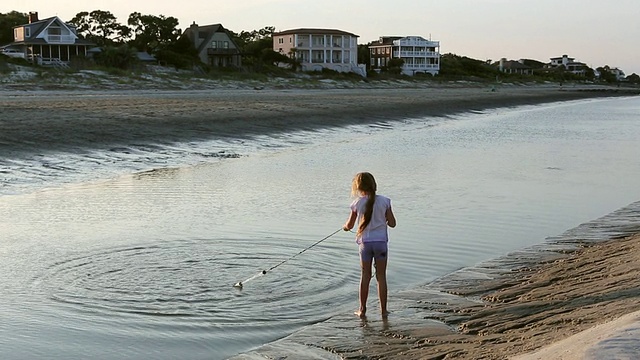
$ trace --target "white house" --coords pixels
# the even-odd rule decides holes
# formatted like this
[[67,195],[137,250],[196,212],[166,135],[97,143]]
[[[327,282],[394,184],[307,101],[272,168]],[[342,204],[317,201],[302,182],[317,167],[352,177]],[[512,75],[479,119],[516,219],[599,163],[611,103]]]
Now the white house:
[[86,57],[87,49],[95,45],[89,41],[82,39],[77,36],[75,27],[66,23],[56,16],[40,20],[36,11],[29,13],[29,23],[17,26],[13,28],[14,36],[14,42],[8,45],[9,48],[22,52],[25,58],[29,59],[42,65],[50,65],[65,66],[75,56]]
[[390,59],[402,59],[404,63],[401,70],[403,74],[411,76],[420,73],[428,73],[434,75],[438,74],[440,70],[440,49],[439,41],[434,41],[425,39],[419,36],[393,37],[382,37],[377,41],[372,42],[369,46],[371,58],[371,68],[378,69],[388,66]]
[[324,68],[340,72],[354,72],[366,77],[364,66],[358,65],[358,51],[357,45],[358,35],[343,31],[334,29],[300,28],[273,33],[273,50],[299,60],[302,71],[320,71]]
[[575,61],[575,58],[571,58],[566,55],[561,56],[563,57],[558,57],[550,58],[550,62],[548,65],[549,67],[554,68],[562,66],[568,71],[574,74],[584,76],[588,67],[585,63]]

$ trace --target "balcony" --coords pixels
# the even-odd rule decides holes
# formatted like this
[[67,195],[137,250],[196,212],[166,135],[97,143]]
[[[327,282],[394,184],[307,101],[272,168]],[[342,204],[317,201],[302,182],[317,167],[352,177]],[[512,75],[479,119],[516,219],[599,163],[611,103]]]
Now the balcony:
[[71,35],[47,35],[46,39],[48,43],[53,44],[71,44],[75,43],[75,37]]
[[208,48],[207,51],[207,55],[231,55],[238,54],[238,50],[236,49],[213,48]]
[[409,57],[428,58],[436,58],[440,55],[436,52],[414,51],[394,51],[393,53],[393,57],[400,57],[405,58]]
[[437,64],[404,64],[403,68],[410,69],[439,69],[439,65]]

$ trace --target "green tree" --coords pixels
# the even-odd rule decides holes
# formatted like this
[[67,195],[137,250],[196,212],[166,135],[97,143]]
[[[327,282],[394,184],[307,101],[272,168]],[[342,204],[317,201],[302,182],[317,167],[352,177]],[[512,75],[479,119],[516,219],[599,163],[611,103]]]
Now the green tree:
[[0,45],[5,45],[14,41],[13,27],[24,24],[28,23],[28,14],[15,11],[13,11],[6,13],[0,13]]
[[251,68],[255,71],[263,71],[266,66],[272,66],[275,64],[285,62],[292,63],[292,59],[283,54],[273,51],[273,35],[275,32],[275,27],[271,26],[267,26],[261,29],[250,31],[243,31],[239,34],[230,32],[234,41],[238,46],[243,56],[243,64]]
[[86,39],[94,42],[99,46],[106,46],[115,44],[129,33],[128,29],[121,24],[117,22],[116,17],[109,11],[96,10],[89,12],[79,12],[68,22],[76,27],[77,33]]
[[157,16],[153,15],[144,15],[138,12],[130,13],[128,20],[128,24],[131,28],[133,39],[129,43],[140,51],[146,51],[149,53],[154,53],[159,50],[165,49],[170,44],[176,42],[182,32],[178,28],[178,19],[174,17],[166,17],[162,15]]
[[458,77],[473,77],[494,79],[498,75],[502,75],[498,69],[492,67],[484,61],[448,53],[441,56],[440,71],[440,75],[457,78]]
[[371,55],[369,47],[370,44],[366,44],[362,45],[358,45],[358,53],[357,57],[360,64],[366,64],[366,68],[369,69],[371,68]]
[[618,81],[615,75],[611,70],[611,68],[607,65],[606,65],[602,67],[598,67],[596,70],[598,71],[600,80],[610,83],[614,83]]
[[178,69],[191,69],[200,63],[200,59],[197,50],[194,46],[193,41],[192,43],[188,37],[181,37],[176,41],[171,43],[156,52],[156,58],[162,63],[173,66]]
[[630,75],[625,78],[631,83],[638,84],[640,83],[640,77],[638,74],[634,73]]
[[106,67],[124,69],[129,69],[138,62],[135,50],[127,45],[121,45],[119,46],[107,46],[103,48],[102,52],[101,52],[95,56],[96,63]]
[[393,74],[400,74],[404,65],[405,61],[403,59],[399,58],[393,58],[391,59],[390,59],[387,65],[388,69],[389,72]]

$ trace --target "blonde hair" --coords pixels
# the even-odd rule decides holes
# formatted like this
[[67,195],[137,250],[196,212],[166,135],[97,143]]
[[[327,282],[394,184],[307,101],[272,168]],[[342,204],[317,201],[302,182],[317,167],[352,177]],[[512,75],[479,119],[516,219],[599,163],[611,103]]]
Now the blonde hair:
[[372,217],[373,209],[375,202],[377,186],[375,179],[371,173],[365,172],[361,172],[356,174],[352,182],[352,196],[363,196],[365,193],[368,197],[365,207],[365,211],[362,215],[358,228],[357,235],[361,235],[364,230],[370,222]]

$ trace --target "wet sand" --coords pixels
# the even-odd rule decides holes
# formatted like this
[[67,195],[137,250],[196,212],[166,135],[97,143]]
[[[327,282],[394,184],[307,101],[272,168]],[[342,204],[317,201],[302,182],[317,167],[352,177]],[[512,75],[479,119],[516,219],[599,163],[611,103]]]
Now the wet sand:
[[389,121],[422,116],[445,116],[468,111],[480,111],[485,109],[598,97],[634,95],[640,94],[640,89],[594,88],[590,87],[565,89],[554,87],[507,87],[492,91],[488,88],[460,87],[437,87],[417,89],[370,89],[324,90],[295,89],[279,90],[169,90],[35,91],[0,91],[0,156],[7,154],[19,157],[50,150],[74,151],[87,147],[100,149],[133,144],[166,143],[225,137],[238,137],[294,130],[311,130],[316,128]]
[[[439,87],[418,89],[280,90],[249,90],[121,91],[0,91],[0,158],[16,159],[50,151],[76,151],[87,148],[105,148],[144,143],[166,143],[225,137],[241,137],[275,132],[390,121],[421,116],[445,116],[468,111],[598,97],[639,95],[638,90],[588,88],[564,89],[545,87],[517,87],[500,89]],[[640,278],[636,264],[640,259],[640,236],[634,236],[589,246],[556,259],[522,268],[492,282],[483,282],[480,286],[452,289],[437,302],[423,300],[419,291],[391,300],[404,302],[412,311],[412,319],[396,327],[394,317],[402,314],[391,314],[389,324],[374,319],[356,323],[357,329],[380,326],[361,343],[335,338],[316,340],[312,347],[347,358],[432,359],[501,359],[535,350],[595,326],[639,310]],[[446,315],[437,317],[431,315],[435,310]],[[293,338],[287,346],[297,346]]]
[[[479,288],[459,289],[455,294],[469,298],[481,294],[481,303],[457,306],[442,320],[457,330],[432,327],[428,332],[423,329],[387,334],[389,340],[396,345],[369,347],[365,350],[366,355],[403,359],[504,359],[536,350],[596,326],[616,320],[623,316],[640,310],[640,270],[637,265],[640,260],[640,236],[634,236],[590,245],[553,261],[521,269]],[[574,337],[572,342],[562,344],[564,352],[548,350],[542,355],[531,355],[520,359],[581,359],[595,341],[607,336],[602,330],[599,337],[590,337],[588,333]],[[619,326],[630,323],[628,318],[624,320]],[[428,308],[433,308],[434,304],[423,304]],[[588,340],[581,342],[582,336]]]

